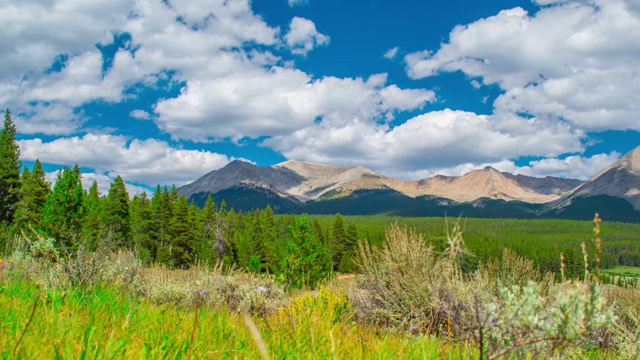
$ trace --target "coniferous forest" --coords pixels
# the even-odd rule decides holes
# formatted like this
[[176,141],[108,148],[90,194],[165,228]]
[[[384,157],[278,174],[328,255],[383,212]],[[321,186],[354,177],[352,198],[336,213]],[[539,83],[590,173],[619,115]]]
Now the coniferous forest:
[[[53,188],[46,180],[41,163],[37,159],[31,170],[20,163],[20,149],[15,140],[16,128],[7,109],[2,134],[0,218],[5,235],[0,240],[5,249],[12,234],[35,232],[51,240],[55,248],[65,254],[73,254],[79,250],[92,252],[100,248],[108,250],[128,249],[134,251],[145,264],[160,264],[170,268],[187,269],[196,263],[213,264],[221,263],[254,273],[266,273],[280,277],[292,286],[313,285],[333,272],[352,273],[359,271],[354,261],[359,240],[364,239],[375,245],[382,245],[387,225],[395,221],[408,225],[427,235],[426,240],[438,250],[444,250],[445,224],[444,218],[394,218],[382,216],[336,216],[276,215],[269,206],[244,213],[227,207],[224,201],[216,205],[209,196],[202,209],[179,194],[176,187],[158,186],[150,197],[146,193],[128,194],[123,177],[117,176],[106,194],[100,193],[96,182],[87,190],[82,189],[80,165],[59,170]],[[565,258],[567,274],[577,276],[582,270],[582,257],[580,245],[589,230],[590,223],[564,220],[536,220],[464,219],[466,244],[474,255],[464,258],[464,268],[474,270],[480,262],[502,257],[502,248],[508,248],[530,259],[544,271],[559,272],[561,252]],[[601,265],[606,268],[618,266],[640,266],[640,246],[635,239],[639,226],[635,224],[612,223],[605,231],[614,239],[607,244]]]

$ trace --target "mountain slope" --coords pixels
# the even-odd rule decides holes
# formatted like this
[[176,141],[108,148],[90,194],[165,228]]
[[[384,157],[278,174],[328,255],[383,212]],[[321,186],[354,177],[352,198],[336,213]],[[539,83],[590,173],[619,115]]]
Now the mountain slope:
[[567,192],[582,182],[578,180],[554,178],[550,177],[544,178],[537,178],[500,172],[490,167],[479,170],[474,170],[462,176],[456,177],[437,176],[413,182],[408,182],[403,188],[403,192],[414,196],[433,195],[450,199],[460,202],[467,202],[482,198],[500,199],[509,201],[516,200],[536,204],[549,202],[558,199],[561,193]]
[[569,194],[552,204],[556,209],[561,209],[571,205],[578,199],[599,196],[603,196],[601,200],[607,197],[624,199],[632,205],[635,210],[640,211],[640,146],[621,157],[618,161],[617,161],[597,174],[592,178],[583,184],[579,186]]
[[225,189],[246,187],[267,189],[282,197],[293,197],[302,202],[314,200],[324,200],[343,197],[360,190],[393,190],[407,197],[434,196],[453,200],[459,202],[467,202],[482,198],[540,204],[558,199],[561,194],[570,190],[581,183],[577,180],[554,178],[537,178],[500,172],[490,167],[472,171],[462,176],[456,177],[437,176],[416,181],[405,181],[386,177],[362,166],[341,167],[298,161],[288,161],[271,166],[263,167],[236,160],[221,169],[210,172],[193,183],[180,188],[179,192],[188,197],[201,193],[210,193],[215,194]]

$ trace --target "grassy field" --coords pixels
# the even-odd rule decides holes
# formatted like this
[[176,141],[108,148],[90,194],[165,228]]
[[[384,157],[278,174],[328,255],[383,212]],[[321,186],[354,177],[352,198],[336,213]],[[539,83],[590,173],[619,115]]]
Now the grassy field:
[[640,277],[640,267],[618,266],[616,267],[611,269],[607,269],[602,272],[607,274],[620,276],[631,277]]
[[[356,323],[346,311],[348,304],[345,297],[326,291],[315,294],[303,294],[278,311],[266,317],[252,317],[249,325],[242,314],[230,312],[226,309],[206,307],[183,308],[173,305],[158,305],[123,294],[118,288],[97,288],[90,290],[45,290],[29,283],[4,281],[0,293],[0,353],[2,358],[45,359],[182,359],[257,359],[261,357],[259,345],[263,343],[272,359],[431,359],[440,358],[461,359],[473,357],[463,346],[451,344],[420,332],[409,329],[403,332],[383,332]],[[257,327],[261,340],[252,337],[251,322]]]
[[[460,228],[452,227],[440,233],[443,250],[439,250],[422,236],[424,229],[414,230],[397,225],[387,228],[382,247],[364,245],[359,252],[360,275],[326,280],[318,289],[292,290],[269,276],[218,267],[210,268],[195,266],[188,270],[171,270],[161,267],[144,267],[132,252],[79,253],[72,257],[52,260],[42,256],[36,242],[9,255],[0,267],[0,357],[27,359],[432,359],[566,358],[587,359],[636,359],[640,354],[640,293],[634,288],[599,284],[589,279],[557,282],[552,274],[541,272],[534,262],[513,252],[503,251],[501,260],[479,265],[476,269],[463,271],[460,260],[467,256]],[[496,230],[513,231],[513,221],[495,222]],[[542,232],[553,232],[553,226],[547,226]],[[474,225],[473,219],[465,225],[467,230]]]

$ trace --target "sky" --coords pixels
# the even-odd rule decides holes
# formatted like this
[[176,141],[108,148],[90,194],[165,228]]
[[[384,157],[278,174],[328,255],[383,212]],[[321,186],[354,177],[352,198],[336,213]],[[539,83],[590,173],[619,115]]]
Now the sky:
[[117,175],[123,176],[131,193],[164,185],[184,185],[238,158],[259,165],[271,165],[290,159],[344,166],[361,165],[391,177],[414,180],[439,174],[456,175],[487,166],[517,174],[587,179],[640,144],[640,0],[250,0],[0,0],[0,108],[9,108],[17,128],[23,163],[29,167],[39,158],[52,181],[58,168],[80,164],[87,187],[95,179],[104,193]]

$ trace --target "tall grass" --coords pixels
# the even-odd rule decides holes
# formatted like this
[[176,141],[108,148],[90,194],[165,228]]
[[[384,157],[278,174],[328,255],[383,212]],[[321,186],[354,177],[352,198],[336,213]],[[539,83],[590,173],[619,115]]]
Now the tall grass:
[[196,266],[187,271],[175,271],[160,267],[143,268],[131,252],[80,253],[62,257],[49,247],[49,238],[28,238],[0,267],[0,358],[146,358],[310,359],[561,358],[638,358],[640,354],[640,296],[637,290],[603,286],[592,280],[555,284],[552,274],[541,272],[531,261],[505,249],[500,260],[481,264],[475,272],[463,272],[459,265],[461,256],[473,256],[465,250],[462,227],[454,226],[448,232],[442,252],[438,252],[413,230],[394,224],[387,231],[386,241],[380,248],[361,242],[357,262],[362,272],[345,287],[336,279],[315,291],[288,292],[271,278],[218,267]]
[[[260,359],[261,350],[251,331],[259,331],[264,347],[273,359],[293,358],[378,359],[406,359],[447,357],[461,359],[470,357],[470,353],[460,346],[444,344],[436,338],[414,333],[396,334],[380,333],[373,329],[361,327],[353,323],[345,312],[346,299],[328,292],[304,295],[274,314],[252,318],[257,330],[249,330],[242,314],[209,307],[201,307],[196,321],[194,308],[188,309],[169,304],[155,305],[150,301],[129,296],[122,297],[118,288],[111,287],[88,290],[74,289],[53,289],[44,291],[42,297],[37,296],[43,290],[32,284],[10,280],[3,283],[0,300],[0,358],[44,359],[49,358],[73,359],[86,358],[150,359],[173,359],[190,357],[196,359]],[[31,315],[34,301],[39,305],[15,355],[11,353]]]

